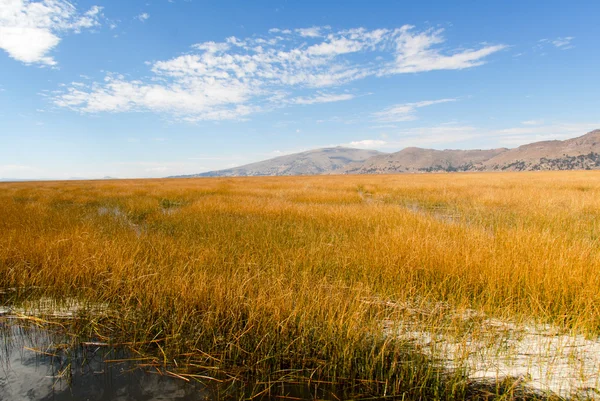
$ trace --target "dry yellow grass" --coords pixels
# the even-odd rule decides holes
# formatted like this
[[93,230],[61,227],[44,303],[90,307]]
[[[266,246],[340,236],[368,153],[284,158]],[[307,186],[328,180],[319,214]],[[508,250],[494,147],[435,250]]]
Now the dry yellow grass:
[[433,330],[443,325],[458,330],[472,323],[447,312],[472,309],[502,319],[543,322],[593,335],[600,333],[600,172],[531,173],[286,177],[14,183],[0,184],[0,288],[19,288],[12,301],[39,296],[73,297],[96,303],[108,303],[115,313],[92,328],[96,334],[140,342],[161,339],[159,351],[165,359],[211,367],[226,372],[274,379],[290,374],[337,381],[368,380],[377,394],[411,391],[417,396],[461,397],[466,389],[448,389],[458,382],[440,377],[437,369],[403,342],[384,335],[383,324],[411,319]]

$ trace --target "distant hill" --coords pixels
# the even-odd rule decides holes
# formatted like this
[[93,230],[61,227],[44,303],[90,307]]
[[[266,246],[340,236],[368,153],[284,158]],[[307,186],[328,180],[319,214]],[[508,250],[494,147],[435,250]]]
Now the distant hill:
[[576,138],[565,140],[542,141],[520,146],[514,149],[501,148],[488,150],[437,150],[417,148],[407,148],[395,153],[378,155],[360,163],[353,163],[345,167],[341,172],[347,174],[371,174],[413,172],[444,172],[467,171],[526,171],[551,170],[600,169],[600,130],[596,130]]
[[316,175],[329,173],[337,171],[351,163],[364,161],[369,158],[381,153],[377,151],[340,147],[335,147],[331,148],[324,148],[293,154],[278,157],[271,159],[234,168],[191,175],[179,176],[177,177],[212,177],[245,176],[280,176],[303,175]]
[[179,177],[257,176],[313,175],[324,174],[374,174],[424,172],[489,171],[525,171],[550,170],[600,169],[600,130],[596,130],[574,139],[535,142],[512,149],[502,148],[483,150],[438,150],[410,147],[394,153],[384,153],[375,151],[340,147],[318,149],[284,156],[235,168]]
[[507,170],[511,171],[536,170],[560,170],[583,169],[595,169],[600,168],[600,130],[595,130],[574,139],[536,142],[511,149],[485,161],[479,166],[479,170]]
[[413,172],[460,171],[469,171],[483,162],[503,153],[509,149],[504,148],[488,150],[438,150],[409,147],[395,153],[378,155],[360,163],[353,163],[345,167],[342,172],[346,174],[367,174]]

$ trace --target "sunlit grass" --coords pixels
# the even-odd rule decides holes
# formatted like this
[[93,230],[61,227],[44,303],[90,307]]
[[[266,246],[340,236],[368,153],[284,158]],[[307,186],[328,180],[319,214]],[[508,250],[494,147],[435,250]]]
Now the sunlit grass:
[[224,373],[271,380],[288,374],[335,382],[369,382],[377,395],[407,392],[416,397],[462,398],[467,390],[416,351],[411,343],[385,334],[385,322],[415,322],[430,331],[462,332],[477,323],[457,316],[470,309],[487,316],[514,321],[549,323],[558,328],[592,336],[600,334],[600,172],[553,172],[549,173],[286,177],[75,182],[0,183],[0,288],[18,288],[16,298],[47,296],[58,298],[72,297],[109,306],[113,312],[94,328],[98,335],[143,343],[160,338],[159,352],[166,359],[213,367]]

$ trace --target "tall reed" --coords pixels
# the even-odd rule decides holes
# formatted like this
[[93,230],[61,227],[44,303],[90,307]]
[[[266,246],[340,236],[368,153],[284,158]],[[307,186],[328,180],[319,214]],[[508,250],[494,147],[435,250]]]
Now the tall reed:
[[458,317],[461,311],[473,310],[503,319],[543,322],[592,335],[600,334],[600,172],[551,172],[533,173],[285,177],[13,183],[0,183],[0,288],[17,288],[11,302],[38,297],[76,298],[91,304],[108,304],[110,312],[86,333],[142,344],[157,344],[155,350],[169,363],[206,369],[211,372],[268,381],[302,378],[340,383],[363,383],[374,395],[407,393],[410,397],[459,398],[469,395],[460,372],[446,372],[410,343],[385,332],[386,325],[411,322],[432,331],[442,328],[459,331],[474,323]]

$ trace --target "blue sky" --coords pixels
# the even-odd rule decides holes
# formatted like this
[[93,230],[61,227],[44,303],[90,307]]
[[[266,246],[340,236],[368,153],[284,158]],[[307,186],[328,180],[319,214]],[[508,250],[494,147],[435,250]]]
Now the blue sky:
[[394,152],[411,145],[438,149],[512,147],[537,140],[570,138],[600,127],[600,45],[597,24],[600,1],[311,1],[89,0],[74,2],[62,0],[0,0],[0,178],[158,177],[219,169],[313,148],[342,145]]

